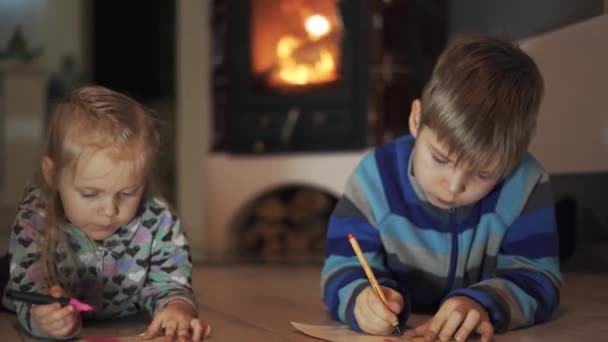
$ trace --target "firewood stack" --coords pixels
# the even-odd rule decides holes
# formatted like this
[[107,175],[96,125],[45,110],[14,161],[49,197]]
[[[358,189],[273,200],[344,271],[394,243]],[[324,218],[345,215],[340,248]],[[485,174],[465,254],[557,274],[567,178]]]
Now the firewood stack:
[[321,261],[324,256],[324,249],[328,220],[336,201],[332,195],[310,187],[287,187],[270,192],[252,204],[251,217],[245,219],[242,227],[237,228],[241,233],[237,242],[240,252],[244,255],[264,261]]

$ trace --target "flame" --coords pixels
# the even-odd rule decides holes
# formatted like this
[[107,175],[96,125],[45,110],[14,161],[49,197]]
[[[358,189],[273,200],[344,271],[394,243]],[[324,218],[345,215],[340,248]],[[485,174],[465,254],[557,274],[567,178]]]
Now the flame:
[[327,18],[321,15],[315,14],[307,18],[305,22],[305,28],[311,38],[315,40],[325,35],[329,32],[330,27],[329,22]]
[[328,39],[323,41],[324,37],[328,38],[331,31],[330,22],[324,15],[314,14],[304,20],[304,27],[307,33],[307,37],[299,37],[292,35],[282,35],[276,45],[276,63],[270,75],[270,83],[276,85],[302,85],[327,83],[337,79],[336,54],[337,40]]

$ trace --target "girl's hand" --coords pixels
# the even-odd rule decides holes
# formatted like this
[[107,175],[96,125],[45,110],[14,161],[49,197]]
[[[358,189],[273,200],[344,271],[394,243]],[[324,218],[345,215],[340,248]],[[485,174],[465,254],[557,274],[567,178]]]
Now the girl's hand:
[[211,331],[211,327],[207,324],[198,320],[197,314],[191,304],[185,301],[178,299],[170,301],[165,307],[157,312],[143,337],[145,339],[151,339],[158,335],[161,330],[164,330],[164,334],[167,342],[177,341],[182,342],[190,341],[197,342],[202,340],[210,335]]
[[398,292],[388,287],[380,286],[383,291],[388,302],[388,309],[374,291],[372,287],[368,285],[357,297],[355,301],[355,307],[354,312],[355,318],[360,327],[364,332],[381,335],[388,335],[392,333],[393,329],[392,323],[397,320],[397,316],[402,310],[404,306],[404,301],[402,295]]
[[[68,337],[73,334],[80,324],[79,313],[70,305],[63,307],[58,303],[51,303],[53,304],[33,305],[30,310],[34,323],[42,330],[51,337],[60,339]],[[52,286],[49,290],[50,295],[54,297],[60,297],[64,295],[64,292],[60,286]]]
[[420,337],[424,337],[424,341],[435,341],[437,340],[446,341],[454,339],[458,341],[466,341],[471,333],[475,332],[481,335],[481,340],[485,342],[489,341],[493,338],[494,330],[487,312],[481,305],[471,298],[463,296],[456,296],[448,299],[444,302],[434,317],[422,325],[415,328],[414,336]]

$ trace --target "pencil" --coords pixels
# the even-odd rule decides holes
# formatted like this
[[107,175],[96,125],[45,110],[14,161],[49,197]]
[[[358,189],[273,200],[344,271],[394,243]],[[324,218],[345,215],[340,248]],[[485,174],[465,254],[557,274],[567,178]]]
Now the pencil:
[[[355,253],[358,258],[361,265],[364,270],[367,277],[371,284],[374,291],[388,309],[388,302],[372,270],[364,256],[362,251],[356,239],[353,234],[348,234],[348,238],[351,245]],[[395,334],[402,335],[402,333],[398,320],[392,323],[393,327],[393,333]]]

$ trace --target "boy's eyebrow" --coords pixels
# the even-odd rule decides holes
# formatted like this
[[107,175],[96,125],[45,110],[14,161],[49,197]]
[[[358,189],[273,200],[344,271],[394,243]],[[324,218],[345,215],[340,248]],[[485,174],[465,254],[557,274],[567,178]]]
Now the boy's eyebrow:
[[479,173],[486,173],[492,176],[495,176],[499,174],[500,172],[496,166],[492,167],[488,167],[484,169],[478,170]]
[[448,156],[441,152],[435,147],[430,143],[428,143],[428,147],[432,150],[432,152],[439,155],[439,156],[448,160],[451,162],[454,162]]
[[[432,152],[449,161],[449,162],[453,162],[455,161],[451,159],[430,143],[427,143],[428,147],[432,150]],[[498,172],[495,168],[489,167],[488,168],[477,170],[472,170],[475,172],[483,173],[487,173],[493,175]]]

